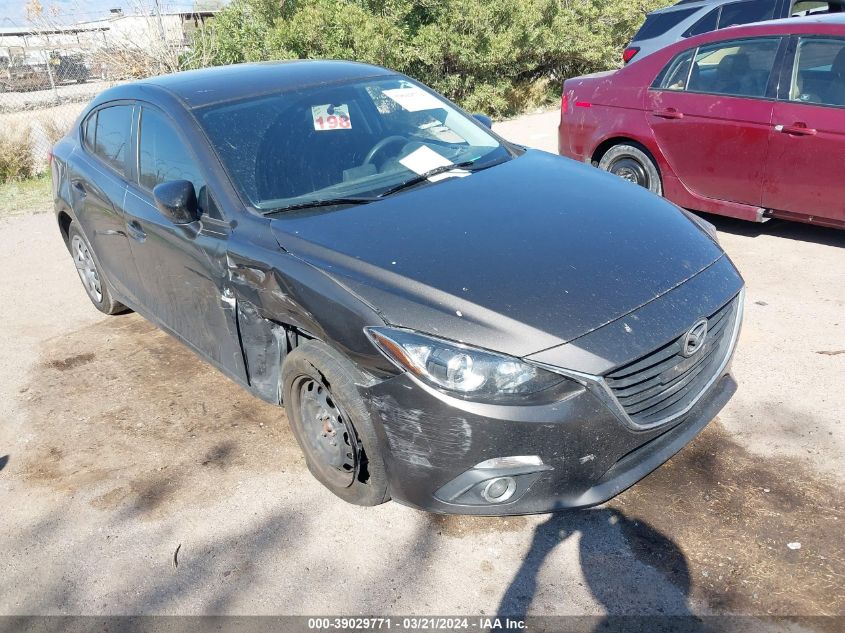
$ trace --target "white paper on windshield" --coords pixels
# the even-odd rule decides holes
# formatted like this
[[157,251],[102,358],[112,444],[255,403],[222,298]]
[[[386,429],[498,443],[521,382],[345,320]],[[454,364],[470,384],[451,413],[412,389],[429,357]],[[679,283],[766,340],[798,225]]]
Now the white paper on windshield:
[[444,108],[444,104],[435,97],[427,92],[415,86],[405,88],[385,90],[382,92],[405,109],[411,112],[415,112],[424,110]]
[[452,165],[453,163],[435,151],[426,146],[422,146],[398,161],[404,166],[419,175],[421,175],[439,167]]
[[312,117],[315,130],[321,131],[351,129],[351,120],[349,114],[349,109],[347,104],[334,105],[330,104],[312,106]]

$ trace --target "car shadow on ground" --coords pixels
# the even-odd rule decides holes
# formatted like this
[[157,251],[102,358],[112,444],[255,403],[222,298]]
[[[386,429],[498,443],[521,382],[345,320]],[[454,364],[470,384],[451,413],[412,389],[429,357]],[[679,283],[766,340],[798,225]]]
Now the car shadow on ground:
[[845,247],[845,231],[821,226],[777,219],[771,219],[766,222],[759,223],[695,211],[698,215],[715,225],[718,231],[740,236],[755,238],[761,236],[770,236],[799,241],[809,242],[828,246]]
[[581,571],[590,592],[608,614],[642,614],[647,613],[687,617],[693,613],[688,605],[691,585],[689,564],[679,546],[670,538],[641,520],[633,520],[617,509],[603,507],[589,510],[568,511],[552,515],[544,522],[536,526],[529,551],[504,594],[497,610],[500,617],[525,619],[541,583],[540,570],[555,549],[569,539],[577,539]]

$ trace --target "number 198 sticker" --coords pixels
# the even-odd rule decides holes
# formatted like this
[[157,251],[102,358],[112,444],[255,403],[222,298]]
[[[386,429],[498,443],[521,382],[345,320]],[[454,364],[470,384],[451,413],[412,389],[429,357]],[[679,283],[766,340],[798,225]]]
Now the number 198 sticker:
[[333,105],[329,103],[324,105],[312,106],[312,114],[314,129],[318,131],[336,130],[343,129],[351,129],[351,120],[349,114],[349,109],[347,104]]

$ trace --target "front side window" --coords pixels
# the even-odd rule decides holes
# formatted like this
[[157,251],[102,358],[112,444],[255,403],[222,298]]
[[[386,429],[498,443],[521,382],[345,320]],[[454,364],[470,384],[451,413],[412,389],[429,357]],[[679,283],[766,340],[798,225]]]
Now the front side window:
[[789,99],[793,101],[835,106],[845,106],[845,39],[831,38],[816,38],[804,37],[799,40],[793,70]]
[[510,158],[513,154],[483,127],[422,86],[399,76],[316,86],[231,101],[201,108],[196,115],[230,176],[244,198],[259,211],[265,212],[326,199],[378,196],[430,170],[456,165],[471,168]]
[[798,0],[792,4],[791,16],[796,17],[801,17],[809,15],[820,15],[830,13],[835,13],[842,12],[842,4],[838,2],[832,2],[816,0]]
[[741,2],[725,5],[721,8],[721,12],[719,20],[719,29],[761,21],[773,19],[775,7],[775,0],[751,0],[746,2]]
[[128,105],[117,105],[103,108],[97,111],[93,151],[98,157],[122,175],[126,176],[126,157],[130,134],[132,107]]
[[141,113],[139,151],[138,161],[139,167],[139,185],[150,191],[159,184],[175,180],[187,180],[193,183],[197,193],[201,190],[204,184],[194,161],[178,135],[164,115],[153,109],[144,107]]
[[699,47],[694,59],[687,87],[689,91],[737,96],[762,98],[766,96],[770,78],[774,65],[781,38],[757,38],[757,39],[728,42]]

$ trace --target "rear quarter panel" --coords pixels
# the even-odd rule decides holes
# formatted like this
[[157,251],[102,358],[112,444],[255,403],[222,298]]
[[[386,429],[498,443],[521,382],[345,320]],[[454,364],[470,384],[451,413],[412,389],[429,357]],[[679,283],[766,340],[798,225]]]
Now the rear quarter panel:
[[[52,157],[50,163],[54,209],[57,216],[63,212],[73,219],[72,198],[70,189],[69,164],[74,150],[75,142],[72,138],[64,137],[52,149]],[[67,236],[63,234],[64,239]]]
[[653,142],[644,110],[645,96],[650,85],[663,65],[665,55],[657,54],[637,64],[627,66],[617,71],[575,78],[565,81],[564,93],[568,100],[567,112],[562,111],[559,148],[562,155],[582,161],[589,162],[603,145],[614,139],[626,139],[638,142],[654,154],[660,152]]

